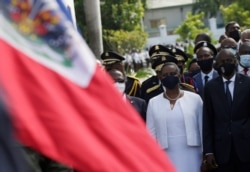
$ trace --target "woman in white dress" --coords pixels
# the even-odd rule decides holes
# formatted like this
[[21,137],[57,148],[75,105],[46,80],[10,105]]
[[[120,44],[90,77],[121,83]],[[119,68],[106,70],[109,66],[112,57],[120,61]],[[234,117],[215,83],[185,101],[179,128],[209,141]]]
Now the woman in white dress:
[[178,66],[174,63],[169,62],[163,65],[161,72],[162,78],[161,82],[165,88],[165,92],[153,98],[149,101],[147,112],[147,119],[146,123],[148,128],[153,136],[158,142],[167,155],[170,159],[176,168],[176,172],[200,172],[200,167],[202,159],[202,125],[202,100],[199,95],[188,91],[181,90],[179,86],[179,78],[180,74],[178,68]]

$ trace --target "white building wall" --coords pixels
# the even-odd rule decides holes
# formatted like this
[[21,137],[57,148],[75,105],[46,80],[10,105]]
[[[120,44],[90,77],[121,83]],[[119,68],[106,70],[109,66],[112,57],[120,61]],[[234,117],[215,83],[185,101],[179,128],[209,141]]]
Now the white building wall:
[[[155,1],[161,2],[160,1],[167,3],[166,0],[147,0],[149,1],[153,1],[150,3],[154,3],[154,7],[152,8],[147,9],[145,12],[144,19],[144,23],[143,21],[145,32],[149,33],[149,37],[146,46],[149,47],[156,44],[164,44],[162,45],[171,44],[175,44],[178,37],[178,35],[174,35],[173,32],[181,23],[185,20],[187,13],[192,11],[192,4],[190,3],[184,3],[182,6],[180,2],[178,6],[160,6],[160,4],[157,5]],[[208,23],[206,18],[206,24],[208,24],[211,30],[214,39],[218,40],[221,35],[225,33],[224,28],[217,28],[217,26],[216,19],[211,19]],[[167,35],[165,35],[163,30],[160,30],[159,26],[155,28],[152,28],[151,25],[150,21],[153,20],[157,20],[159,19],[163,19],[165,20],[166,30]],[[218,15],[219,23],[221,23],[223,17],[219,16]],[[177,1],[186,1],[184,0],[175,0],[178,5]]]

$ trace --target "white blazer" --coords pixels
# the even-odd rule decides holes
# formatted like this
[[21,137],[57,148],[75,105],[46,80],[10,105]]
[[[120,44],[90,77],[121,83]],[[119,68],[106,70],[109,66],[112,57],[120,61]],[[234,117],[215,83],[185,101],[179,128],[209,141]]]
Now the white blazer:
[[[188,91],[184,91],[184,96],[179,99],[182,112],[183,112],[187,139],[187,145],[192,146],[202,146],[202,109],[203,103],[201,97],[197,94]],[[169,100],[163,97],[163,93],[151,99],[150,100],[148,105],[146,123],[148,129],[153,136],[161,146],[164,149],[168,148],[168,134],[167,130],[166,113],[171,109],[167,105]]]

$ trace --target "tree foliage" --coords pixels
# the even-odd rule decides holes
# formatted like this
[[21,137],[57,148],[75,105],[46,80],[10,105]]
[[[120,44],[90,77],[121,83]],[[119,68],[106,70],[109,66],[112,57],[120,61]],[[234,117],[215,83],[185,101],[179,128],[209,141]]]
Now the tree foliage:
[[85,37],[87,37],[86,22],[84,12],[83,0],[74,0],[74,4],[76,17],[76,21],[78,28],[80,31],[84,36]]
[[188,13],[187,14],[186,18],[181,24],[181,25],[174,30],[174,33],[179,35],[179,37],[177,41],[184,41],[188,43],[188,44],[186,47],[186,52],[190,54],[193,54],[193,47],[194,49],[192,42],[195,38],[197,35],[197,34],[205,32],[210,34],[211,38],[212,37],[212,33],[211,32],[210,33],[208,28],[206,28],[203,22],[204,14],[203,12],[199,14],[194,15],[190,12]]
[[108,46],[109,46],[110,50],[116,51],[122,54],[124,54],[126,49],[130,49],[134,48],[138,49],[142,49],[144,46],[148,36],[146,33],[139,30],[130,31],[118,30],[105,30],[104,33],[104,38],[107,42]]
[[237,2],[231,4],[231,5],[225,7],[223,6],[220,7],[220,9],[223,15],[226,24],[227,23],[231,21],[235,21],[239,23],[241,27],[249,27],[250,25],[250,17],[249,19],[250,13],[250,9],[249,5],[245,5],[247,4],[246,1],[242,0]]
[[140,0],[105,0],[103,5],[101,7],[102,21],[103,25],[103,29],[118,30],[122,29],[123,30],[129,31],[136,30],[141,28],[141,20],[144,14],[144,6],[141,2]]
[[104,41],[104,45],[105,49],[109,49],[116,50],[121,53],[127,48],[132,48],[141,49],[145,45],[147,36],[142,30],[141,25],[141,21],[144,14],[145,0],[142,2],[139,0],[105,0],[105,3],[101,6],[102,22],[104,33],[103,31]]
[[204,12],[205,16],[210,18],[211,17],[216,17],[216,16],[218,13],[221,5],[225,6],[229,5],[235,1],[233,0],[195,0],[195,3],[192,10],[193,12],[193,14]]
[[[146,0],[102,0],[101,10],[102,28],[103,29],[104,47],[105,49],[109,49],[116,50],[121,53],[127,48],[134,48],[141,49],[145,44],[147,39],[147,34],[141,31],[141,20],[144,15],[144,10],[146,7]],[[77,24],[84,35],[85,39],[90,39],[90,35],[87,33],[85,17],[84,13],[83,0],[74,0],[75,6]]]
[[182,22],[181,25],[174,30],[174,33],[179,35],[180,36],[179,40],[181,41],[190,40],[194,40],[197,34],[204,32],[208,32],[209,30],[209,29],[205,27],[204,22],[203,24],[204,13],[202,13],[194,15],[189,12],[186,17],[185,21]]

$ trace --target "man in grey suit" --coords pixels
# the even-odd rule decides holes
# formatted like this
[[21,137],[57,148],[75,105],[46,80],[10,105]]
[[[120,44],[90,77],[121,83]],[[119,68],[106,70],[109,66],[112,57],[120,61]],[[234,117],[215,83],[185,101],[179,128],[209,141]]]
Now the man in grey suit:
[[204,88],[203,126],[203,149],[207,166],[212,169],[217,168],[215,172],[245,172],[250,171],[250,148],[249,150],[250,141],[250,78],[236,72],[237,66],[237,60],[233,53],[228,49],[222,49],[219,53],[216,59],[216,67],[221,76],[214,79],[206,84]]
[[203,41],[196,45],[194,49],[194,53],[196,53],[197,58],[197,62],[200,67],[201,71],[197,74],[193,76],[193,81],[194,79],[195,85],[197,90],[196,91],[202,98],[203,96],[203,89],[205,84],[212,79],[217,77],[218,75],[217,70],[216,72],[213,68],[214,58],[216,56],[217,52],[216,48],[211,44],[207,42]]

